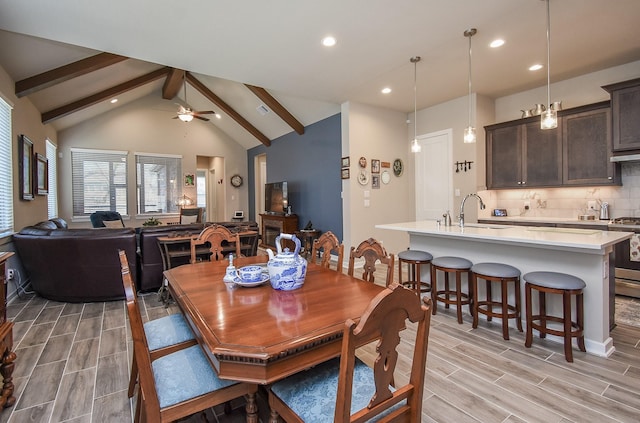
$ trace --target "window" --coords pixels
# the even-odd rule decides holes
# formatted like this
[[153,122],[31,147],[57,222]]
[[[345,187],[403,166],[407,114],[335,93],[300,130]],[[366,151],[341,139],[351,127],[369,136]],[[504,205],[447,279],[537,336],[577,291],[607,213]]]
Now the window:
[[13,193],[12,170],[12,136],[11,119],[12,107],[0,97],[0,235],[6,235],[13,232]]
[[116,211],[123,215],[127,215],[127,152],[83,149],[71,148],[72,160],[72,182],[73,216],[87,216],[96,211]]
[[199,207],[206,207],[206,174],[207,170],[203,169],[198,169],[196,172],[196,186],[197,198],[196,205]]
[[46,142],[46,156],[48,160],[48,193],[47,197],[48,207],[48,219],[50,219],[58,217],[57,188],[57,146],[47,139]]
[[136,185],[137,189],[136,193],[138,214],[159,213],[178,213],[177,201],[181,193],[182,184],[181,183],[181,156],[165,155],[158,155],[146,153],[136,153]]

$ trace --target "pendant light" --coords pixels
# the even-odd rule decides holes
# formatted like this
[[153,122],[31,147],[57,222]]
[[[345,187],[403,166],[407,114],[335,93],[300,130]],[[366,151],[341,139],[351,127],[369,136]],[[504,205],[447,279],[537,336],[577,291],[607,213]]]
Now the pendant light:
[[417,63],[421,60],[421,56],[415,56],[410,58],[410,62],[414,64],[414,138],[411,147],[411,151],[414,153],[418,153],[421,151],[421,147],[417,140]]
[[472,88],[471,55],[472,54],[471,47],[471,37],[477,33],[477,28],[470,28],[472,29],[465,30],[463,34],[469,39],[468,56],[468,114],[469,114],[468,118],[469,123],[468,127],[464,131],[464,143],[476,143],[476,130],[472,123]]
[[542,113],[541,118],[541,129],[553,129],[557,127],[557,112],[555,108],[551,106],[550,95],[550,11],[549,0],[546,0],[546,22],[547,26],[546,30],[547,46],[547,101],[546,103],[548,106],[547,110]]

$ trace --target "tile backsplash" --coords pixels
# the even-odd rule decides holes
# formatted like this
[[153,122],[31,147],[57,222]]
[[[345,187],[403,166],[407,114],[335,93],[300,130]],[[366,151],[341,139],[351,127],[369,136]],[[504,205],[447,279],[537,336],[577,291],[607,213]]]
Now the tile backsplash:
[[[609,202],[610,218],[626,216],[640,217],[640,162],[621,162],[622,186],[605,186],[519,189],[509,190],[488,190],[479,192],[488,207],[484,210],[479,210],[478,218],[489,217],[493,209],[498,208],[507,209],[508,216],[563,218],[577,218],[578,215],[593,214],[598,217],[601,202]],[[595,201],[595,210],[588,210],[589,201]],[[527,204],[529,209],[524,209]]]

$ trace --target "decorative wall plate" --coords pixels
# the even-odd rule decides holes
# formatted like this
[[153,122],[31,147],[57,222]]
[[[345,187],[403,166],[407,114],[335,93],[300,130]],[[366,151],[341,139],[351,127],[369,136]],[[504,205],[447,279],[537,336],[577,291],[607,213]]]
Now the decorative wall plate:
[[393,171],[395,176],[401,176],[403,172],[404,168],[402,160],[398,158],[399,159],[395,159],[393,163]]
[[369,180],[369,175],[367,171],[363,169],[359,171],[358,177],[358,181],[361,185],[365,185],[368,184]]
[[364,157],[360,157],[359,160],[359,166],[362,168],[366,168],[367,164],[367,159]]
[[385,170],[381,173],[381,179],[384,184],[388,184],[390,181],[390,175],[389,171]]

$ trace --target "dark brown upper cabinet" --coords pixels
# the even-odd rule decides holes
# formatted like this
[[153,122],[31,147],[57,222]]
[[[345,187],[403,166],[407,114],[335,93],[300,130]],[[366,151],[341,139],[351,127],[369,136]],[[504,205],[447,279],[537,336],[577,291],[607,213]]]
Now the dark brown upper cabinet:
[[601,87],[609,92],[611,96],[612,128],[613,146],[613,152],[624,152],[628,153],[631,149],[640,151],[640,78],[605,86]]

